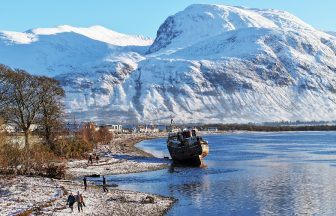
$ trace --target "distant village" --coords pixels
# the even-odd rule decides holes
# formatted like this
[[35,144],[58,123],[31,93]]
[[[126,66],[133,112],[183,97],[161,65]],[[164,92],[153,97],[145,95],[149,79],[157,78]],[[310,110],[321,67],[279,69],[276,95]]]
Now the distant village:
[[[92,121],[90,122],[82,122],[78,123],[74,122],[69,122],[65,124],[65,127],[68,132],[76,132],[83,128],[93,129],[97,131],[102,128],[106,128],[110,132],[114,134],[150,134],[162,132],[174,132],[188,128],[195,128],[199,131],[207,132],[212,133],[216,133],[222,131],[294,131],[321,130],[323,131],[336,130],[336,121],[324,122],[319,121],[303,122],[298,121],[294,122],[288,122],[284,121],[280,122],[268,122],[256,124],[257,123],[239,124],[213,124],[203,125],[199,124],[195,125],[173,125],[173,126],[166,124],[124,124],[120,123],[102,124],[97,123]],[[22,133],[23,131],[15,125],[8,123],[3,123],[0,118],[0,132],[5,132],[8,134],[13,134]],[[36,124],[32,124],[29,129],[31,133],[37,133],[43,128]]]
[[[78,131],[84,127],[96,130],[97,132],[101,128],[106,128],[110,132],[114,134],[139,134],[156,133],[161,132],[176,131],[185,128],[190,127],[185,125],[175,125],[173,126],[169,125],[147,124],[138,124],[134,125],[128,124],[98,124],[94,122],[83,122],[79,123],[66,123],[66,127],[68,131]],[[13,133],[18,133],[23,132],[13,124],[2,124],[0,127],[0,132],[6,132],[10,134]],[[197,127],[197,129],[203,131],[216,132],[218,131],[217,127]],[[32,124],[30,128],[30,132],[38,132],[40,127],[36,124]]]

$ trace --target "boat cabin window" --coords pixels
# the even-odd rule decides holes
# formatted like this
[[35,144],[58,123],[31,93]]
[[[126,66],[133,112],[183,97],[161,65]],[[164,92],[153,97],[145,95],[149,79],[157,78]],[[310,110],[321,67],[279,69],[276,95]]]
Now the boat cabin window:
[[183,135],[184,138],[188,138],[191,137],[191,131],[183,131],[182,135]]

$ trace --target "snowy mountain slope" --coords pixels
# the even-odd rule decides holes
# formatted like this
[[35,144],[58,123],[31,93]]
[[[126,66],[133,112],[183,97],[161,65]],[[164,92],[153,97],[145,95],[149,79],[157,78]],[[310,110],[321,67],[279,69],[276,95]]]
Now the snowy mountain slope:
[[217,5],[191,5],[185,9],[185,10],[167,18],[165,22],[160,27],[158,31],[157,36],[152,46],[150,47],[149,52],[154,52],[163,48],[170,49],[180,49],[213,36],[229,31],[243,28],[254,27],[259,27],[272,28],[277,26],[274,23],[258,14],[251,11],[236,7]]
[[150,48],[148,57],[139,63],[139,68],[136,72],[131,74],[130,80],[141,89],[137,92],[132,104],[141,104],[137,108],[145,119],[153,118],[153,110],[157,110],[159,116],[175,115],[182,120],[187,118],[191,121],[228,121],[232,122],[241,121],[296,120],[300,119],[309,120],[320,119],[329,120],[335,118],[336,86],[336,43],[335,38],[315,29],[289,13],[281,11],[239,8],[219,5],[193,5],[180,12],[168,18],[159,29],[157,37]]
[[23,68],[35,74],[42,74],[52,76],[58,75],[63,73],[82,72],[86,72],[96,70],[102,66],[105,67],[108,62],[119,61],[126,61],[134,66],[134,62],[142,58],[139,53],[145,52],[146,46],[153,41],[137,36],[129,36],[114,32],[99,26],[95,26],[87,28],[79,28],[68,26],[60,26],[55,28],[39,29],[33,29],[23,33],[4,31],[0,33],[0,55],[1,63],[9,65],[16,68]]
[[71,32],[79,34],[95,40],[101,41],[112,45],[121,46],[142,46],[151,45],[153,41],[149,38],[146,38],[142,36],[132,36],[119,33],[98,25],[89,27],[87,28],[83,28],[75,27],[67,25],[63,25],[55,28],[40,28],[32,29],[26,32],[27,34],[40,35],[51,35],[68,32]]
[[326,33],[331,35],[335,37],[336,37],[336,32],[331,31],[327,31]]
[[317,31],[312,27],[296,17],[289,13],[284,11],[271,10],[251,9],[221,5],[208,5],[197,4],[187,7],[185,10],[167,18],[165,22],[160,27],[158,31],[157,36],[153,44],[148,51],[151,53],[160,50],[164,50],[170,53],[176,50],[182,49],[197,42],[202,41],[210,37],[231,31],[253,27],[260,28],[266,28],[270,29],[275,28],[280,28],[285,31],[290,30],[311,32],[313,33]]
[[66,90],[67,96],[66,101],[67,107],[77,118],[104,121],[138,120],[144,122],[170,119],[173,115],[178,122],[253,122],[288,120],[328,120],[335,119],[336,113],[336,38],[326,33],[317,30],[287,12],[272,10],[249,9],[245,8],[219,5],[191,5],[183,11],[171,16],[160,26],[155,41],[149,46],[150,42],[142,37],[120,37],[111,31],[97,27],[85,29],[65,26],[51,29],[37,29],[22,33],[10,33],[2,32],[0,38],[0,62],[24,68],[39,74],[46,72],[50,75],[56,75]]

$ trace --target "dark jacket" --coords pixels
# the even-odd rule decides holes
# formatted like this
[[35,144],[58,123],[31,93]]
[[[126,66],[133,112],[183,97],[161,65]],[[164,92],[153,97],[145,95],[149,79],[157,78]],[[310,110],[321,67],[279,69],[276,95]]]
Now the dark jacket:
[[72,204],[74,204],[76,202],[76,198],[72,195],[69,195],[67,201],[67,203]]

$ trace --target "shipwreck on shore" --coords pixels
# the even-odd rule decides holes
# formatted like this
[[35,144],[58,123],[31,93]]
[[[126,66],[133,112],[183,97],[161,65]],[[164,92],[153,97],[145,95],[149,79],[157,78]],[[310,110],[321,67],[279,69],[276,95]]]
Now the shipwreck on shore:
[[168,133],[167,145],[170,155],[172,159],[175,164],[183,164],[190,165],[199,166],[203,163],[203,158],[207,156],[209,152],[209,147],[208,142],[201,137],[196,135],[196,129],[184,129],[183,131],[173,132]]

